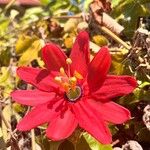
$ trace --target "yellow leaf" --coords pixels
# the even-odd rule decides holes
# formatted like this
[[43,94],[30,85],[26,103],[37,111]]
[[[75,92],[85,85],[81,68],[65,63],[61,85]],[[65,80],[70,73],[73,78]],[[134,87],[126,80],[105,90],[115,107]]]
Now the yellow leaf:
[[108,45],[108,40],[102,35],[96,35],[92,37],[93,42],[97,44],[97,45],[101,47],[101,46],[105,46]]
[[16,53],[19,54],[25,51],[31,46],[34,41],[38,39],[36,36],[32,36],[32,37],[27,35],[21,34],[21,36],[20,34],[17,42],[16,45]]
[[66,37],[64,41],[64,44],[67,49],[68,49],[72,48],[73,44],[73,38],[69,37]]
[[[9,105],[5,106],[2,112],[4,117],[5,117],[6,121],[10,123],[11,119],[12,111],[11,112],[11,107],[12,106]],[[4,122],[2,120],[2,131],[5,142],[9,139],[10,139],[10,133],[9,133],[7,128]]]
[[0,77],[0,86],[3,86],[8,78],[9,78],[10,74],[10,73],[7,67],[2,67],[1,69],[1,73],[2,75]]
[[69,19],[65,24],[64,27],[64,31],[67,32],[73,32],[76,28],[81,19],[78,19],[73,18]]
[[38,54],[41,49],[43,45],[43,42],[41,40],[38,40],[34,41],[30,47],[23,53],[19,60],[18,64],[19,66],[23,66],[24,65],[25,66],[30,64],[33,60],[38,58]]

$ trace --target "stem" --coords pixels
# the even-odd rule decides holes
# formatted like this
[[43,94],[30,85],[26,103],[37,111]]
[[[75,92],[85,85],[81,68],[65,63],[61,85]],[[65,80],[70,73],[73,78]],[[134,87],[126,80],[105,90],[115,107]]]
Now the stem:
[[34,129],[32,129],[31,132],[31,138],[32,146],[32,150],[36,150],[36,146],[35,137]]
[[99,28],[104,32],[114,39],[114,40],[123,46],[127,49],[130,50],[131,48],[131,46],[130,46],[125,42],[121,39],[115,34],[107,28],[104,26],[100,26]]
[[81,16],[58,16],[60,17],[53,16],[54,19],[71,19],[69,18],[78,19],[83,17]]
[[3,11],[4,12],[5,12],[17,1],[15,0],[11,0],[6,6]]
[[[126,49],[130,50],[131,48],[131,46],[130,46],[125,42],[121,39],[119,37],[106,27],[104,26],[99,26],[100,29],[111,37],[117,42],[125,47]],[[80,16],[65,16],[55,17],[55,16],[52,18],[59,19],[63,19],[76,18],[82,18],[81,14]]]
[[119,139],[115,140],[111,145],[112,147],[119,143],[120,142]]

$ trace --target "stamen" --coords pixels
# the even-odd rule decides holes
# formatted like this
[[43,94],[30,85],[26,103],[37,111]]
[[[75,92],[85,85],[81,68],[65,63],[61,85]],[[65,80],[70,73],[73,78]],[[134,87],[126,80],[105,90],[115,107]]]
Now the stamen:
[[81,89],[78,85],[77,87],[77,80],[79,79],[83,79],[83,77],[79,72],[75,71],[74,70],[74,74],[75,75],[71,76],[71,71],[70,67],[71,67],[70,65],[72,64],[72,60],[69,58],[67,58],[66,61],[67,66],[68,70],[68,72],[66,73],[64,68],[62,66],[60,69],[60,73],[58,77],[57,75],[54,79],[57,84],[59,84],[60,87],[63,88],[66,94],[66,95],[70,101],[76,101],[81,95]]
[[77,79],[83,79],[83,76],[75,70],[74,75]]
[[55,81],[60,84],[61,82],[62,84],[62,81],[61,77],[57,76],[54,78]]
[[66,74],[63,67],[61,67],[60,70],[60,72],[62,76],[66,75]]
[[77,80],[76,77],[71,77],[70,81],[73,83],[76,83]]
[[66,93],[70,90],[69,83],[66,82],[62,84],[63,87]]
[[68,65],[68,75],[70,79],[70,73],[71,75],[70,71],[71,73],[70,68],[71,63],[72,65],[72,61],[69,57],[68,59],[67,57],[66,62]]
[[74,91],[77,83],[77,81],[76,77],[71,77],[69,81],[70,81],[72,91],[73,89]]

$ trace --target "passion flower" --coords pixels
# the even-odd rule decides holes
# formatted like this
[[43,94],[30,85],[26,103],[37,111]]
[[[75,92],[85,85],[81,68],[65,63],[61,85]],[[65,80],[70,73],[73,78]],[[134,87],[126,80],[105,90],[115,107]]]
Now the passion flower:
[[73,47],[69,59],[59,47],[52,43],[46,44],[42,50],[42,56],[44,63],[45,61],[46,68],[19,67],[16,72],[20,78],[28,83],[33,85],[36,89],[32,90],[15,90],[11,95],[16,102],[26,105],[33,106],[32,110],[21,120],[17,126],[17,129],[21,131],[26,131],[36,127],[45,123],[48,123],[48,127],[46,131],[46,136],[53,140],[61,140],[70,136],[78,125],[88,132],[100,142],[104,144],[111,143],[111,134],[107,126],[109,122],[116,124],[121,124],[130,119],[130,112],[125,108],[111,101],[112,98],[128,94],[134,90],[137,84],[135,78],[128,76],[123,76],[107,75],[111,64],[111,57],[107,47],[102,47],[91,62],[89,58],[90,54],[89,49],[89,37],[87,32],[83,31],[78,35]]

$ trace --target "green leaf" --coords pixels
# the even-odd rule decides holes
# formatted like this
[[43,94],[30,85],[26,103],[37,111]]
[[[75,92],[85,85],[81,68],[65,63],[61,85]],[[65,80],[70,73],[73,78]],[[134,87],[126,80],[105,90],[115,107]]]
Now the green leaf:
[[94,0],[85,0],[84,3],[84,8],[85,10],[89,10],[89,7],[90,3]]
[[144,82],[138,87],[143,88],[146,86],[149,86],[150,84],[150,82]]
[[138,1],[132,0],[120,0],[114,8],[112,12],[113,19],[114,18],[115,18],[125,27],[125,31],[123,32],[127,35],[125,36],[132,37],[134,32],[134,31],[137,27],[137,22],[139,17],[142,16],[149,16],[150,14],[150,8],[149,8],[150,6],[148,5],[150,2],[149,0],[136,0]]
[[46,5],[50,3],[50,0],[40,0],[40,2],[44,5]]
[[89,145],[89,146],[91,149],[92,150],[112,150],[112,149],[111,145],[104,145],[100,143],[89,134],[86,132],[84,133],[83,134],[83,135],[85,139]]
[[113,0],[111,1],[112,7],[118,6],[117,5],[119,4],[120,0]]
[[124,63],[123,62],[126,57],[125,54],[125,49],[122,49],[122,52],[117,52],[119,53],[112,54],[112,62],[110,71],[112,74],[119,75],[125,74],[128,75],[126,74],[130,75],[131,73],[128,67],[129,66]]
[[9,23],[10,25],[10,20],[6,19],[8,20],[2,20],[0,23],[0,35],[3,36],[7,30],[8,28]]

